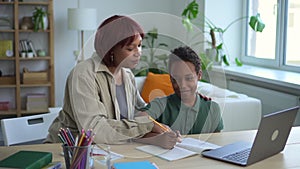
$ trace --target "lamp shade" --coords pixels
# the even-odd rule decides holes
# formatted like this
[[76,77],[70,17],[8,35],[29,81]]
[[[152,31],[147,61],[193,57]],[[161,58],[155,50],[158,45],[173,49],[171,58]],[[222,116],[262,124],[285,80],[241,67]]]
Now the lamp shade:
[[88,8],[69,8],[68,11],[68,28],[74,30],[92,30],[96,29],[97,25],[97,13],[96,9]]

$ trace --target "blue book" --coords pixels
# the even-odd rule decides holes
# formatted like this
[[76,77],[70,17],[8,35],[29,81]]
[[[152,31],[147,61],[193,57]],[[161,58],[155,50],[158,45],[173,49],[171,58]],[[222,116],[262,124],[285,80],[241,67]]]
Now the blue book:
[[114,163],[113,166],[115,169],[159,169],[154,164],[149,161],[136,161],[132,162],[122,162]]

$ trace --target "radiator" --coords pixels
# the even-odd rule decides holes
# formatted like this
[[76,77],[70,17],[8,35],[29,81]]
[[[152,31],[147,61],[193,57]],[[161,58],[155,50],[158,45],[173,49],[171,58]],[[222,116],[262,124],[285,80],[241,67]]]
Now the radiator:
[[[256,86],[232,80],[228,80],[228,89],[231,90],[241,93],[243,93],[249,96],[260,99],[262,103],[262,115],[264,115],[284,109],[300,105],[300,96],[298,96],[286,93],[281,92],[274,90]],[[295,122],[295,125],[300,125],[300,112],[298,112]]]

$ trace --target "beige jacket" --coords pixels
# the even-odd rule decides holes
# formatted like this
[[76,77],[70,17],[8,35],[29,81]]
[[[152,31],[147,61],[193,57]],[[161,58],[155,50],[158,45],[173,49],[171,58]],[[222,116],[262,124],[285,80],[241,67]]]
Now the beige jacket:
[[115,82],[113,76],[106,66],[101,63],[101,58],[95,54],[91,58],[78,64],[70,73],[68,77],[65,90],[64,103],[63,107],[58,116],[50,127],[48,136],[45,142],[60,142],[60,141],[57,135],[60,128],[69,128],[72,132],[74,136],[78,134],[81,129],[92,129],[96,134],[94,142],[99,143],[108,143],[112,144],[125,142],[133,138],[137,138],[141,137],[152,130],[153,124],[147,117],[134,117],[136,108],[145,106],[144,102],[141,98],[136,88],[135,83],[134,76],[129,69],[122,68],[123,81],[125,86],[126,96],[128,107],[128,119],[120,119],[120,112],[116,96],[116,91]]

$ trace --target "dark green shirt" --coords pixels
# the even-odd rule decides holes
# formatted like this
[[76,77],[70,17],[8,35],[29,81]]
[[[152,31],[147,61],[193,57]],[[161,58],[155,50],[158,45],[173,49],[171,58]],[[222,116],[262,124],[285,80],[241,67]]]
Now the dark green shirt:
[[172,130],[179,130],[181,134],[194,134],[205,133],[218,132],[223,129],[223,122],[221,116],[219,105],[213,101],[205,99],[198,95],[196,102],[193,107],[189,107],[182,103],[180,99],[175,93],[166,97],[158,98],[155,99],[150,102],[145,109],[147,113],[159,122],[170,126]]

